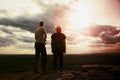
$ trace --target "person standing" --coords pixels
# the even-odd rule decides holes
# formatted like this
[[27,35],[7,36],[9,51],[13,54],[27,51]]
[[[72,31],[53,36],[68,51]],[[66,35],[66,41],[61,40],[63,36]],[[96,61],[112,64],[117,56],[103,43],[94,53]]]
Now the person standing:
[[37,73],[38,73],[38,64],[40,55],[41,53],[41,73],[46,73],[46,62],[47,58],[46,47],[45,46],[46,42],[45,44],[47,36],[44,22],[42,20],[39,24],[39,26],[35,31],[35,61],[34,72]]
[[53,56],[53,67],[56,71],[58,63],[59,60],[59,69],[62,69],[63,67],[63,53],[67,52],[66,51],[66,38],[65,34],[61,33],[61,26],[57,26],[56,28],[56,32],[51,35],[51,44]]

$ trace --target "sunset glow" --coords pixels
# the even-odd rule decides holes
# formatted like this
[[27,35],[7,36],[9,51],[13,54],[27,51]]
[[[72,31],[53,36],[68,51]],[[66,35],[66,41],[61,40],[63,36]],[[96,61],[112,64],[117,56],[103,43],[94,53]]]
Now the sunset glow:
[[76,4],[71,7],[73,10],[70,14],[69,18],[68,16],[69,25],[74,26],[74,29],[82,29],[86,27],[92,23],[93,23],[93,22],[92,18],[91,13],[89,6],[88,8],[86,4],[85,4],[80,3]]
[[0,0],[0,34],[1,32],[0,39],[0,54],[34,54],[34,42],[35,44],[34,35],[34,31],[39,25],[39,21],[44,21],[47,32],[46,48],[49,55],[50,53],[51,55],[51,36],[55,31],[55,26],[62,26],[62,33],[66,34],[66,39],[67,45],[66,43],[67,48],[66,52],[69,54],[79,53],[77,54],[93,53],[116,52],[120,52],[120,0]]

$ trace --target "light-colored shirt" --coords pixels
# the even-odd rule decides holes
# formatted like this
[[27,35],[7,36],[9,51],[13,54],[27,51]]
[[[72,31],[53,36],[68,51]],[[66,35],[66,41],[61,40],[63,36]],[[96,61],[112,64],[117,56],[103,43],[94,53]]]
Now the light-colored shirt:
[[35,30],[35,38],[36,42],[45,43],[45,38],[46,30],[44,26],[42,28],[41,26],[39,27]]

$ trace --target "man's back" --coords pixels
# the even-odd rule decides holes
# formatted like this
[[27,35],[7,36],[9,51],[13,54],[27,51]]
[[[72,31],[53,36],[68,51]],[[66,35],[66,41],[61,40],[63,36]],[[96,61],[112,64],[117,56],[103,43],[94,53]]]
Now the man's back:
[[39,26],[35,31],[35,61],[34,72],[37,73],[38,73],[38,67],[39,57],[41,53],[41,73],[45,74],[44,73],[46,72],[46,68],[47,54],[45,44],[46,37],[47,37],[44,23],[42,20],[39,24]]
[[51,37],[52,39],[52,45],[51,43],[52,47],[52,51],[65,51],[65,42],[66,36],[62,33],[54,33],[54,35],[53,33]]
[[43,37],[44,33],[46,33],[45,29],[43,28],[45,27],[38,27],[35,31],[35,38],[36,42],[44,43],[44,37],[43,39],[44,35]]

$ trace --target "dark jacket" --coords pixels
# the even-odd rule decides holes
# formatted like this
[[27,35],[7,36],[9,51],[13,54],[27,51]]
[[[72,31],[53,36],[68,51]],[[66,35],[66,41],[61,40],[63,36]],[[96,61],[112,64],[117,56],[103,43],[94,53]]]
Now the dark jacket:
[[53,54],[55,52],[65,52],[66,50],[66,40],[65,42],[66,36],[62,33],[53,33],[51,37],[51,45]]

